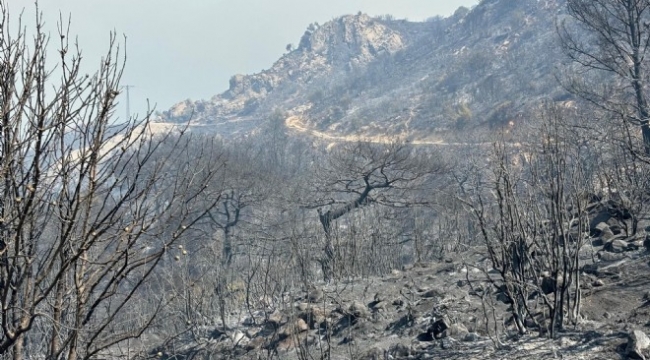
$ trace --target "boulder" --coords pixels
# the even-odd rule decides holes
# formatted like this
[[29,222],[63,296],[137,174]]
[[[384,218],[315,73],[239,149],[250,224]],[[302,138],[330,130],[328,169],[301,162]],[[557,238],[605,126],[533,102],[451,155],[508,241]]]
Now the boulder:
[[411,355],[411,349],[406,345],[399,343],[393,345],[389,347],[388,353],[394,357],[399,358],[405,358]]
[[441,348],[445,350],[452,349],[455,345],[456,340],[450,337],[446,337],[441,340],[440,343]]
[[263,337],[257,337],[252,339],[245,344],[244,345],[244,349],[248,351],[256,350],[261,348],[265,346],[266,344],[266,339]]
[[287,318],[278,310],[275,310],[273,313],[268,316],[267,323],[276,327],[280,327],[279,326],[284,324],[287,322]]
[[373,302],[371,307],[373,311],[378,312],[385,311],[387,307],[387,303],[385,301],[381,301],[379,302]]
[[385,301],[386,299],[384,295],[379,293],[376,293],[374,296],[374,301],[378,302]]
[[480,340],[480,336],[475,332],[471,332],[467,334],[463,339],[464,342],[474,342]]
[[315,308],[310,308],[303,311],[299,316],[303,320],[308,324],[310,328],[315,329],[322,327],[327,325],[327,319],[332,315],[329,311],[319,308],[313,307]]
[[306,299],[308,302],[312,303],[316,303],[320,302],[323,298],[323,294],[324,295],[322,290],[315,287],[310,287],[307,292]]
[[591,240],[591,243],[593,247],[599,247],[604,245],[604,242],[602,238],[598,237]]
[[628,251],[635,251],[641,249],[643,246],[644,248],[643,240],[638,239],[636,240],[635,240],[628,242]]
[[643,247],[647,250],[645,251],[650,251],[650,234],[647,234],[643,242]]
[[600,234],[599,238],[605,243],[609,242],[610,241],[616,237],[617,235],[614,234],[612,230],[608,227],[607,229]]
[[607,219],[599,219],[605,221],[600,221],[596,223],[591,223],[593,224],[590,228],[590,235],[593,237],[601,237],[603,234],[608,233],[612,233],[610,229],[609,230],[609,226],[606,222],[609,218]]
[[299,332],[304,332],[309,330],[309,326],[308,325],[303,319],[299,318],[295,321],[294,326],[295,330]]
[[614,223],[616,224],[610,224],[609,228],[611,232],[615,235],[618,235],[622,233],[623,231],[623,227],[618,223]]
[[582,268],[582,272],[586,273],[584,274],[594,275],[598,275],[598,268],[599,268],[598,264],[597,264],[587,263],[589,264],[585,264]]
[[421,294],[421,297],[426,298],[436,298],[443,297],[443,293],[435,289],[430,289],[428,290],[427,290]]
[[248,338],[243,332],[239,331],[236,331],[230,335],[230,338],[233,343],[234,344],[238,346],[243,346],[248,342]]
[[426,341],[428,342],[447,337],[451,335],[453,331],[454,335],[457,333],[463,337],[469,332],[461,325],[456,328],[454,323],[454,325],[450,325],[448,320],[443,317],[437,320],[427,329],[426,333],[422,333],[417,336],[417,341]]
[[631,218],[631,214],[628,209],[629,203],[629,199],[621,193],[617,193],[615,198],[609,199],[606,204],[607,206],[607,211],[615,218],[620,221],[623,220],[627,220]]
[[505,304],[511,304],[512,302],[511,300],[505,292],[498,292],[496,298],[496,300]]
[[650,339],[643,331],[639,330],[635,330],[628,335],[628,342],[625,351],[625,355],[630,359],[639,359],[644,360],[646,359],[645,355],[646,351],[650,345]]
[[367,318],[370,316],[370,312],[367,306],[359,301],[355,301],[349,306],[348,310],[349,314],[353,317],[354,320],[363,318]]
[[418,341],[425,342],[430,342],[435,340],[435,339],[432,333],[428,331],[424,333],[420,333],[416,338]]
[[245,332],[246,336],[251,339],[256,337],[260,332],[261,330],[258,328],[247,328]]
[[428,333],[432,334],[434,339],[438,339],[442,337],[445,331],[450,328],[450,325],[448,321],[443,317],[443,318],[437,320],[431,325],[427,331]]
[[[507,293],[507,286],[504,284],[501,285],[497,287],[495,295],[496,295],[496,300],[501,302],[505,304],[511,304],[512,302]],[[470,291],[470,295],[474,295],[471,293]]]
[[597,256],[601,261],[602,262],[608,262],[608,263],[620,261],[626,258],[625,254],[621,253],[605,252],[599,252],[598,251]]
[[453,337],[457,339],[464,339],[469,333],[468,329],[462,324],[458,323],[454,323],[449,326],[440,336],[442,338],[449,337]]
[[613,239],[607,242],[606,242],[603,249],[608,252],[617,253],[628,251],[629,247],[627,242],[621,239]]
[[280,338],[284,338],[288,337],[308,331],[309,327],[303,319],[299,318],[286,324],[281,328],[279,332]]
[[301,339],[297,339],[292,336],[288,336],[280,339],[273,346],[276,351],[285,352],[291,351],[292,350],[299,346],[300,342]]

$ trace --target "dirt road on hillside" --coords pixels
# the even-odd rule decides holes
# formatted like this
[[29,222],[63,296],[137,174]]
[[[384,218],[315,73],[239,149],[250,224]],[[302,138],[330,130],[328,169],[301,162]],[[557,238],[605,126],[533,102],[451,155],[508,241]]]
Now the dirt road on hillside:
[[[359,135],[337,135],[312,129],[307,127],[299,116],[290,116],[285,121],[286,127],[292,130],[325,140],[333,142],[366,142],[384,144],[390,143],[396,141],[402,141],[406,139],[406,135],[387,136],[375,135],[377,136]],[[451,146],[472,146],[470,145],[487,146],[492,145],[492,142],[472,143],[446,142],[441,139],[420,139],[411,141],[408,143],[415,145]]]

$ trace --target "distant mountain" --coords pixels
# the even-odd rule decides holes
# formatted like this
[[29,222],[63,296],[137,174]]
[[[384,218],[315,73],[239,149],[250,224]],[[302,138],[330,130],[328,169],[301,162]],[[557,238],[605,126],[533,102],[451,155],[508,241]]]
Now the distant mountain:
[[565,13],[565,0],[483,0],[472,9],[460,8],[449,18],[435,17],[423,22],[412,22],[385,17],[375,18],[362,14],[342,16],[323,25],[311,24],[302,36],[298,46],[284,55],[269,69],[253,75],[236,75],[231,78],[229,90],[208,100],[181,102],[161,114],[159,122],[190,122],[226,136],[254,132],[263,128],[273,114],[283,112],[287,126],[299,133],[306,133],[334,140],[354,136],[371,138],[399,135],[422,141],[441,139],[448,135],[472,129],[486,129],[507,124],[514,126],[531,106],[537,106],[540,100],[568,101],[571,97],[557,84],[557,67],[564,61],[554,25]]

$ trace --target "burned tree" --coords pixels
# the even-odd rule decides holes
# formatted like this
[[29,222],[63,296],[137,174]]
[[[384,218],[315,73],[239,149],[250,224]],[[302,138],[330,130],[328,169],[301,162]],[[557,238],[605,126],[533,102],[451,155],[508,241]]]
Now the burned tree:
[[[513,146],[501,140],[495,142],[493,157],[485,167],[486,172],[477,171],[469,176],[472,180],[459,184],[464,200],[475,217],[491,266],[499,275],[490,275],[485,268],[486,280],[497,288],[503,300],[510,304],[512,321],[520,334],[526,334],[531,326],[553,337],[568,324],[578,324],[580,309],[580,251],[589,239],[589,207],[594,188],[592,184],[596,176],[586,153],[590,150],[581,145],[581,131],[569,120],[574,114],[566,110],[548,107],[540,113],[541,123],[540,129],[529,129],[525,150]],[[540,298],[546,309],[541,313],[532,306]]]
[[[647,81],[648,77],[648,52],[650,48],[650,0],[569,0],[567,4],[570,20],[560,24],[559,33],[563,47],[571,60],[592,75],[592,80],[585,80],[584,76],[568,84],[569,90],[618,118],[641,129],[643,148],[642,154],[650,155],[650,108],[648,101]],[[629,137],[626,142],[631,142]]]
[[401,207],[427,202],[414,196],[420,191],[431,190],[433,176],[442,173],[444,166],[439,157],[432,153],[418,153],[414,147],[401,142],[382,144],[358,142],[354,143],[339,145],[332,149],[323,166],[318,173],[319,193],[318,214],[325,237],[324,254],[320,260],[324,278],[328,281],[336,276],[336,258],[333,240],[334,222],[358,208],[374,204]]
[[2,244],[0,266],[0,354],[18,360],[38,353],[48,358],[85,359],[98,356],[108,349],[141,335],[151,325],[163,303],[145,312],[135,310],[140,293],[170,246],[187,234],[215,203],[206,200],[207,185],[220,163],[216,158],[209,167],[198,167],[186,151],[190,142],[183,134],[157,133],[149,118],[115,121],[113,114],[119,94],[123,65],[115,36],[111,36],[107,52],[94,75],[84,75],[81,71],[81,52],[68,44],[69,35],[62,27],[60,35],[58,66],[54,69],[46,60],[47,37],[42,31],[42,20],[38,14],[33,39],[29,39],[23,28],[12,31],[4,2],[0,2],[0,236]]

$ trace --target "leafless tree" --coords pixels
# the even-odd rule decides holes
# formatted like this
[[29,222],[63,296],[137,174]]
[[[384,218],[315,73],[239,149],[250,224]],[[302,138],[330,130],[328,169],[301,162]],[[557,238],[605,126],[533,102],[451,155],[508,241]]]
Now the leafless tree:
[[[197,167],[186,151],[190,142],[181,132],[155,135],[156,126],[148,119],[124,119],[121,123],[113,118],[123,66],[115,35],[111,36],[108,50],[94,75],[81,73],[81,50],[69,45],[66,27],[60,25],[58,66],[50,68],[46,58],[48,38],[43,32],[42,19],[38,13],[33,39],[29,39],[23,28],[11,29],[5,3],[0,1],[0,237],[3,247],[0,263],[0,354],[22,359],[34,354],[44,354],[49,358],[86,359],[111,350],[115,345],[137,337],[149,326],[164,303],[158,303],[151,311],[135,314],[128,311],[138,302],[139,294],[171,245],[192,232],[193,226],[217,203],[208,196],[208,185],[220,162],[215,158],[211,166]],[[170,150],[159,157],[162,143]],[[202,156],[212,156],[207,150]]]
[[[643,150],[641,154],[650,155],[650,108],[648,104],[648,52],[650,45],[650,0],[568,0],[567,6],[570,19],[561,23],[558,27],[562,45],[571,60],[582,68],[578,71],[586,70],[590,76],[580,76],[580,80],[575,80],[568,84],[570,90],[610,113],[613,118],[624,120],[640,129],[642,134]],[[635,139],[634,132],[628,141]]]
[[[547,108],[540,116],[540,127],[531,132],[525,150],[510,147],[503,141],[496,141],[494,155],[486,166],[487,172],[475,175],[472,180],[461,185],[461,193],[465,195],[470,209],[477,219],[479,229],[492,266],[498,273],[497,277],[486,273],[488,281],[498,288],[508,303],[513,304],[510,308],[514,324],[520,334],[527,333],[530,322],[536,323],[542,331],[548,331],[552,337],[569,322],[575,324],[579,318],[580,304],[579,257],[582,247],[589,238],[589,208],[595,175],[592,164],[584,163],[586,147],[582,144],[579,131],[570,125],[565,109]],[[529,301],[534,298],[541,298],[547,310],[541,319]],[[464,188],[471,183],[471,188]]]
[[320,260],[325,280],[332,280],[335,275],[336,263],[335,250],[333,244],[333,228],[335,221],[343,217],[358,208],[373,204],[403,207],[426,202],[424,199],[418,199],[416,195],[421,194],[426,190],[432,190],[432,178],[442,173],[445,167],[442,160],[432,153],[418,153],[415,148],[407,144],[398,141],[387,144],[377,144],[361,142],[339,145],[331,150],[318,172],[317,205],[319,219],[325,235],[324,257]]

